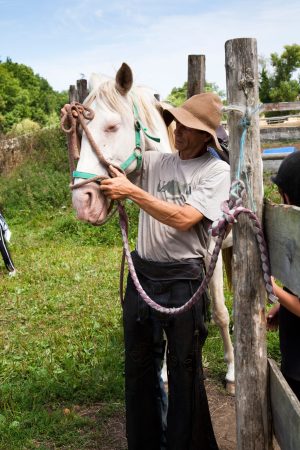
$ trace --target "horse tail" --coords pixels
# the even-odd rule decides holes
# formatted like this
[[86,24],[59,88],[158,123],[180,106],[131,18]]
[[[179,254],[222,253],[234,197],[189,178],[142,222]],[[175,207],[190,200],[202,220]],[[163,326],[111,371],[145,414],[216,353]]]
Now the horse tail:
[[232,290],[232,265],[233,247],[231,246],[223,249],[222,250],[222,256],[226,274],[228,287],[231,292]]

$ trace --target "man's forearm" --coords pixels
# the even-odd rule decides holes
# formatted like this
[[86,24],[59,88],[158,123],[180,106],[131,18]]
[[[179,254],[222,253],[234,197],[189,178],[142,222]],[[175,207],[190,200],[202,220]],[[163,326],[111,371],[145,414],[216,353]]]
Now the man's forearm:
[[150,215],[162,223],[180,230],[185,231],[189,229],[203,218],[203,215],[193,207],[188,205],[178,205],[158,199],[147,192],[136,186],[135,186],[128,197]]
[[186,231],[202,219],[203,215],[193,207],[188,205],[181,206],[158,199],[152,195],[136,186],[128,198],[129,198],[147,213],[160,222],[182,231]]
[[116,176],[103,180],[99,188],[107,197],[113,200],[120,200],[126,198],[130,199],[134,202],[150,215],[162,223],[180,230],[185,231],[203,219],[203,215],[195,208],[189,205],[177,205],[173,203],[158,199],[152,195],[130,182],[127,178],[116,169],[110,166],[111,172]]

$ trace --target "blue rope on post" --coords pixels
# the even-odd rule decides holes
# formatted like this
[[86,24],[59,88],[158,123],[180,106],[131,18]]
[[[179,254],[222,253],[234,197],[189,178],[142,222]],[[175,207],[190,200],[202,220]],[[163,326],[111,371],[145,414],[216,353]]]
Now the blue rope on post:
[[[261,109],[262,105],[260,104],[250,110],[250,112],[248,108],[244,114],[244,117],[240,120],[240,124],[243,128],[240,140],[240,146],[238,166],[236,173],[236,180],[242,181],[241,178],[241,173],[244,168],[244,149],[247,133],[248,130],[251,124],[251,118],[257,111]],[[257,209],[253,198],[253,194],[251,189],[247,171],[244,171],[245,177],[245,184],[246,190],[250,199],[251,209],[255,212]]]

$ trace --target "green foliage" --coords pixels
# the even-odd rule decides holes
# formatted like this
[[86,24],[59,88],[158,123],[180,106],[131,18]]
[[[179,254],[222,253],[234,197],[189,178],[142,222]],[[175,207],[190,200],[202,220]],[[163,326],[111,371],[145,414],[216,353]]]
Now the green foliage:
[[[181,105],[187,98],[187,82],[186,82],[180,87],[174,87],[169,95],[168,94],[167,101],[169,102],[174,106],[176,107]],[[215,83],[210,83],[206,82],[205,85],[205,91],[208,92],[214,92],[218,94],[221,98],[225,98],[225,92],[219,88],[217,84]]]
[[206,82],[205,85],[205,91],[208,92],[213,92],[217,94],[221,99],[225,99],[226,94],[224,90],[220,89],[218,85],[216,83],[212,82]]
[[68,186],[69,178],[69,171],[65,137],[59,129],[44,130],[24,140],[23,147],[27,157],[24,163],[13,170],[0,187],[0,207],[8,218],[21,214],[30,214],[70,205],[70,195]]
[[33,72],[31,68],[23,64],[14,63],[8,58],[5,63],[0,61],[0,132],[5,133],[11,130],[14,124],[16,124],[27,118],[32,120],[43,126],[49,122],[49,117],[55,115],[58,121],[60,107],[67,101],[67,92],[59,93],[53,90],[46,80]]
[[266,65],[266,61],[262,61],[262,67],[260,75],[260,86],[259,90],[260,100],[264,103],[286,101],[296,101],[300,93],[300,81],[292,78],[300,67],[300,45],[296,44],[284,46],[284,51],[280,56],[276,53],[271,53],[271,62],[272,70],[268,72]]
[[169,102],[174,106],[176,107],[181,105],[187,98],[187,82],[185,82],[182,87],[174,87],[169,95],[168,94],[167,101]]
[[271,180],[271,175],[273,175],[269,172],[264,172],[264,198],[267,200],[271,201],[271,202],[280,204],[282,201],[281,197],[279,193],[277,185],[273,182]]
[[26,134],[28,134],[36,132],[40,130],[40,125],[32,120],[27,118],[23,119],[18,123],[15,123],[12,128],[11,133],[12,136],[18,136]]

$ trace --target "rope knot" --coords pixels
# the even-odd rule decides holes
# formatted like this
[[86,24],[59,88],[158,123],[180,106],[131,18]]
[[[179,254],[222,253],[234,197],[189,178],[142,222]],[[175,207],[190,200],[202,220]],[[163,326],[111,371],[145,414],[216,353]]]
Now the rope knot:
[[249,128],[249,127],[251,123],[250,118],[245,115],[240,121],[240,125],[245,129]]

